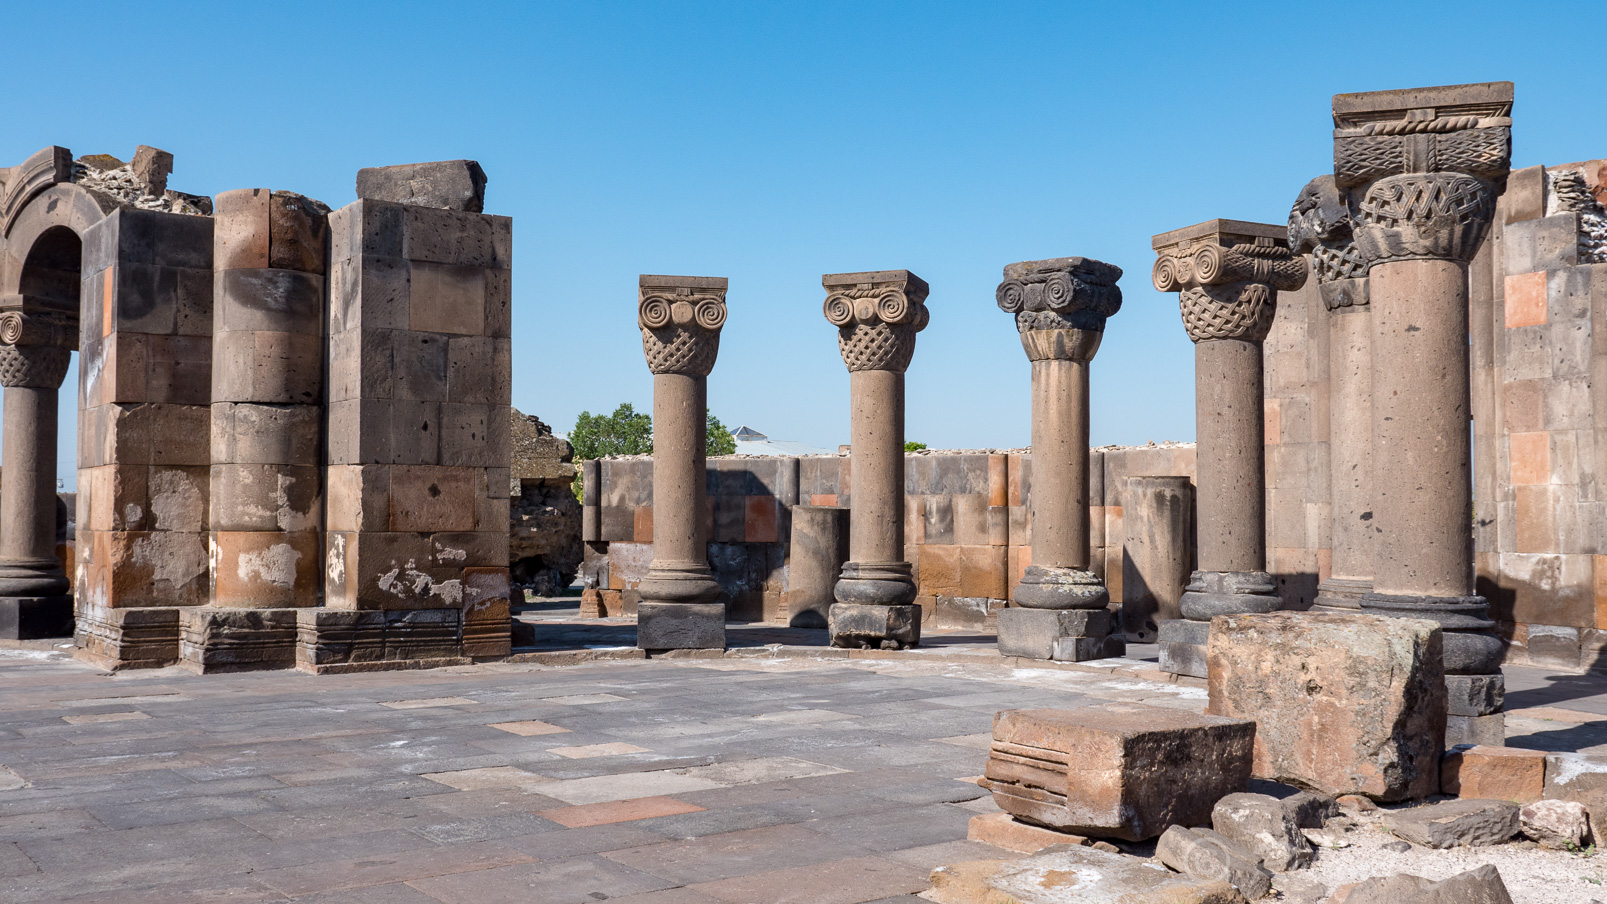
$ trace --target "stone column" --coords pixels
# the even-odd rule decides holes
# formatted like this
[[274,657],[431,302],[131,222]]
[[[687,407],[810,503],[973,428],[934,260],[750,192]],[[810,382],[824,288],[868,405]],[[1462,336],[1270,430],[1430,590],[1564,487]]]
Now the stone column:
[[1159,621],[1181,619],[1180,600],[1190,579],[1194,550],[1194,487],[1189,478],[1178,476],[1144,476],[1127,478],[1122,501],[1123,542],[1121,626],[1128,642],[1155,642]]
[[1218,219],[1153,237],[1152,245],[1158,254],[1152,277],[1158,291],[1179,293],[1183,323],[1196,350],[1197,516],[1197,567],[1179,604],[1183,618],[1159,623],[1161,669],[1205,678],[1205,648],[1212,616],[1273,611],[1280,607],[1275,581],[1266,570],[1262,344],[1273,322],[1277,291],[1301,288],[1307,276],[1305,261],[1289,251],[1286,227]]
[[824,274],[825,318],[838,329],[840,353],[850,373],[851,417],[849,560],[834,588],[836,602],[829,611],[829,628],[833,646],[898,649],[919,644],[920,615],[912,569],[904,554],[904,374],[914,354],[917,333],[925,327],[930,316],[924,303],[929,291],[927,283],[907,270]]
[[1092,259],[1072,257],[1008,264],[995,296],[1001,309],[1013,316],[1032,369],[1032,445],[1033,483],[1030,501],[1032,523],[1031,562],[1013,593],[1014,606],[998,612],[998,645],[1001,655],[1065,661],[1084,661],[1119,652],[1105,649],[1111,626],[1108,590],[1090,567],[1089,482],[1089,365],[1100,343],[1107,318],[1121,308],[1120,268]]
[[847,510],[835,506],[795,505],[791,507],[791,533],[787,566],[788,587],[786,596],[790,627],[827,628],[829,611],[834,599],[834,586],[847,559]]
[[708,522],[706,444],[706,382],[717,357],[720,331],[726,317],[725,297],[728,281],[719,277],[640,276],[639,322],[646,359],[654,377],[653,430],[653,557],[647,576],[639,583],[638,646],[645,650],[725,648],[725,604],[716,601],[721,591],[707,562]]
[[1333,100],[1335,184],[1349,199],[1356,248],[1367,261],[1372,313],[1372,446],[1375,531],[1373,590],[1361,598],[1361,608],[1372,613],[1435,620],[1444,627],[1444,656],[1451,701],[1446,743],[1504,743],[1502,648],[1485,599],[1475,594],[1472,552],[1468,267],[1493,217],[1495,196],[1509,169],[1512,83],[1497,83],[1339,95]]
[[198,671],[293,666],[297,636],[297,609],[322,603],[323,501],[322,428],[325,267],[328,244],[328,206],[298,194],[256,188],[221,192],[215,199],[210,478],[209,525],[210,595],[207,606],[187,608],[181,615],[180,657],[184,666]]
[[1295,253],[1310,253],[1323,302],[1330,314],[1329,329],[1330,386],[1329,391],[1329,474],[1331,513],[1331,572],[1319,585],[1314,608],[1326,611],[1357,611],[1361,597],[1372,590],[1372,547],[1374,533],[1371,484],[1372,394],[1371,320],[1366,261],[1354,247],[1348,209],[1330,174],[1312,180],[1301,192],[1290,214],[1289,241]]
[[76,318],[63,313],[26,314],[17,309],[0,313],[0,386],[4,387],[3,442],[4,478],[0,496],[0,636],[18,638],[65,636],[73,631],[73,607],[68,580],[56,555],[57,500],[55,492],[59,389],[69,364],[76,337]]

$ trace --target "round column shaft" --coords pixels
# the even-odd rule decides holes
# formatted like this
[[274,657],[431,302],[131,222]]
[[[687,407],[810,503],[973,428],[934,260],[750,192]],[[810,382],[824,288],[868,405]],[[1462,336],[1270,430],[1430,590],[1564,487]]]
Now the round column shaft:
[[1087,571],[1090,559],[1088,489],[1089,459],[1089,362],[1070,359],[1046,359],[1032,362],[1032,419],[1031,444],[1033,463],[1031,561],[1035,565]]
[[[55,553],[57,502],[55,494],[59,388],[72,355],[61,319],[48,315],[41,317],[11,311],[0,316],[0,385],[4,385],[3,440],[4,480],[0,484],[0,599],[51,599],[56,609],[70,605],[61,600],[71,586]],[[18,619],[31,620],[33,613],[18,610]],[[41,339],[53,344],[27,344]]]
[[836,602],[827,613],[832,644],[839,646],[896,649],[918,645],[920,618],[912,567],[904,558],[904,374],[914,353],[916,334],[925,327],[929,316],[924,301],[929,289],[924,281],[905,270],[823,275],[822,284],[828,293],[823,314],[838,331],[839,348],[850,375],[850,435],[851,439],[849,557],[833,590]]
[[646,359],[654,375],[653,430],[653,556],[647,576],[638,584],[638,646],[645,650],[725,648],[725,608],[707,559],[706,384],[718,353],[719,331],[726,318],[725,296],[728,283],[724,278],[643,275],[640,279],[639,322]]
[[1265,536],[1262,371],[1261,342],[1222,338],[1196,343],[1197,516],[1199,525],[1198,570],[1208,572],[1263,572],[1265,568]]

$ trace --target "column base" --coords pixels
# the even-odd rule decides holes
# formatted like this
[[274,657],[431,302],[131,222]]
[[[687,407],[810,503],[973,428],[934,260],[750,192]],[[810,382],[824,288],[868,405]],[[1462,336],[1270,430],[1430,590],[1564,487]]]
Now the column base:
[[[1075,662],[1104,658],[1125,652],[1125,645],[1120,637],[1110,635],[1111,615],[1106,609],[1080,609],[1058,610],[1010,607],[997,612],[998,648],[1001,655],[1043,660]],[[1112,652],[1111,639],[1123,648],[1119,652]]]
[[1475,717],[1500,713],[1504,707],[1505,688],[1504,674],[1488,675],[1449,675],[1445,678],[1448,694],[1448,714],[1452,716]]
[[1050,610],[1088,610],[1105,609],[1110,603],[1108,590],[1097,575],[1082,569],[1044,567],[1033,565],[1026,569],[1021,583],[1015,588],[1013,598],[1016,605],[1027,609]]
[[1332,577],[1319,583],[1312,609],[1333,613],[1353,613],[1359,610],[1361,598],[1372,591],[1372,581],[1336,578]]
[[1395,617],[1416,618],[1438,622],[1444,630],[1443,641],[1444,670],[1449,675],[1486,675],[1499,673],[1503,652],[1503,643],[1494,633],[1495,623],[1489,619],[1487,601],[1479,596],[1437,597],[1372,593],[1361,598],[1361,608],[1370,614]]
[[650,566],[647,574],[636,588],[644,601],[679,604],[712,604],[719,596],[721,589],[707,563],[683,562],[662,562],[654,561]]
[[136,668],[161,668],[177,663],[180,655],[179,626],[180,607],[138,607],[134,608],[87,608],[78,615],[74,630],[75,656],[82,660],[111,671]]
[[868,605],[841,601],[831,606],[828,619],[832,647],[897,650],[918,646],[920,638],[921,607],[917,605]]
[[724,649],[726,641],[725,632],[726,606],[720,603],[673,603],[643,600],[637,607],[638,648],[648,651],[687,649]]
[[202,673],[290,668],[296,665],[296,646],[298,634],[297,609],[240,609],[220,607],[191,607],[180,612],[179,664],[191,671]]
[[1276,582],[1267,572],[1218,572],[1194,571],[1180,602],[1180,610],[1184,618],[1192,621],[1207,622],[1214,616],[1275,612],[1282,607],[1282,601],[1276,594]]
[[1504,712],[1480,716],[1447,716],[1445,744],[1447,749],[1460,745],[1505,746]]
[[872,606],[892,606],[912,603],[917,595],[912,566],[906,562],[876,562],[870,563],[850,562],[845,565],[833,591],[837,604],[852,604]]
[[462,651],[462,612],[458,609],[397,610],[393,611],[319,608],[296,609],[297,632],[295,665],[299,669],[319,674],[430,668],[473,663]]
[[25,598],[40,599],[69,595],[70,583],[63,570],[60,561],[54,558],[32,559],[0,559],[0,598]]
[[27,640],[54,638],[71,638],[74,633],[73,597],[69,595],[53,595],[38,597],[0,597],[0,639]]
[[1161,620],[1158,625],[1159,666],[1161,670],[1172,674],[1200,678],[1208,678],[1207,653],[1210,625],[1209,621],[1176,620]]

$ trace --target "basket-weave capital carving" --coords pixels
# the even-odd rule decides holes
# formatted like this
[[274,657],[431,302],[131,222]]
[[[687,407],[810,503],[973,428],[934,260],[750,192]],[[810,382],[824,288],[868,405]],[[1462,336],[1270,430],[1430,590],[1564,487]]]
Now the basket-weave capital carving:
[[907,369],[914,352],[916,336],[930,321],[925,302],[930,288],[923,280],[907,271],[880,271],[861,273],[825,275],[822,281],[828,294],[822,309],[826,319],[838,328],[840,352],[849,371],[886,370],[901,372]]
[[720,330],[726,318],[726,279],[687,277],[644,277],[639,292],[638,323],[642,333],[644,352],[650,371],[656,374],[678,374],[708,376],[717,358]]

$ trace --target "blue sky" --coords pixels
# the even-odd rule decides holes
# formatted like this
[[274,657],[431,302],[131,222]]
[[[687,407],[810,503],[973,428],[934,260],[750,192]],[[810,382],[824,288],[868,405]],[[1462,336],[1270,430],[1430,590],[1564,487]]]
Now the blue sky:
[[0,163],[11,165],[48,143],[125,157],[141,142],[176,154],[172,188],[205,194],[249,186],[299,191],[338,207],[352,201],[358,167],[469,156],[488,171],[487,211],[515,218],[514,404],[566,432],[579,411],[650,405],[651,386],[634,321],[638,273],[729,276],[729,315],[708,396],[717,416],[783,438],[829,447],[847,441],[847,376],[822,311],[821,273],[907,267],[931,283],[931,317],[908,374],[908,436],[936,447],[1023,446],[1029,438],[1028,365],[1010,320],[992,302],[1005,263],[1075,254],[1120,264],[1126,305],[1110,322],[1092,373],[1092,433],[1095,444],[1193,438],[1192,355],[1174,301],[1149,287],[1150,235],[1217,216],[1281,223],[1299,187],[1331,166],[1329,98],[1339,92],[1505,79],[1517,82],[1514,166],[1607,156],[1607,125],[1592,95],[1601,5],[1554,3],[1520,12],[1509,4],[887,3],[455,3],[77,4],[69,16],[44,3],[7,11],[7,63],[14,82],[0,139]]

